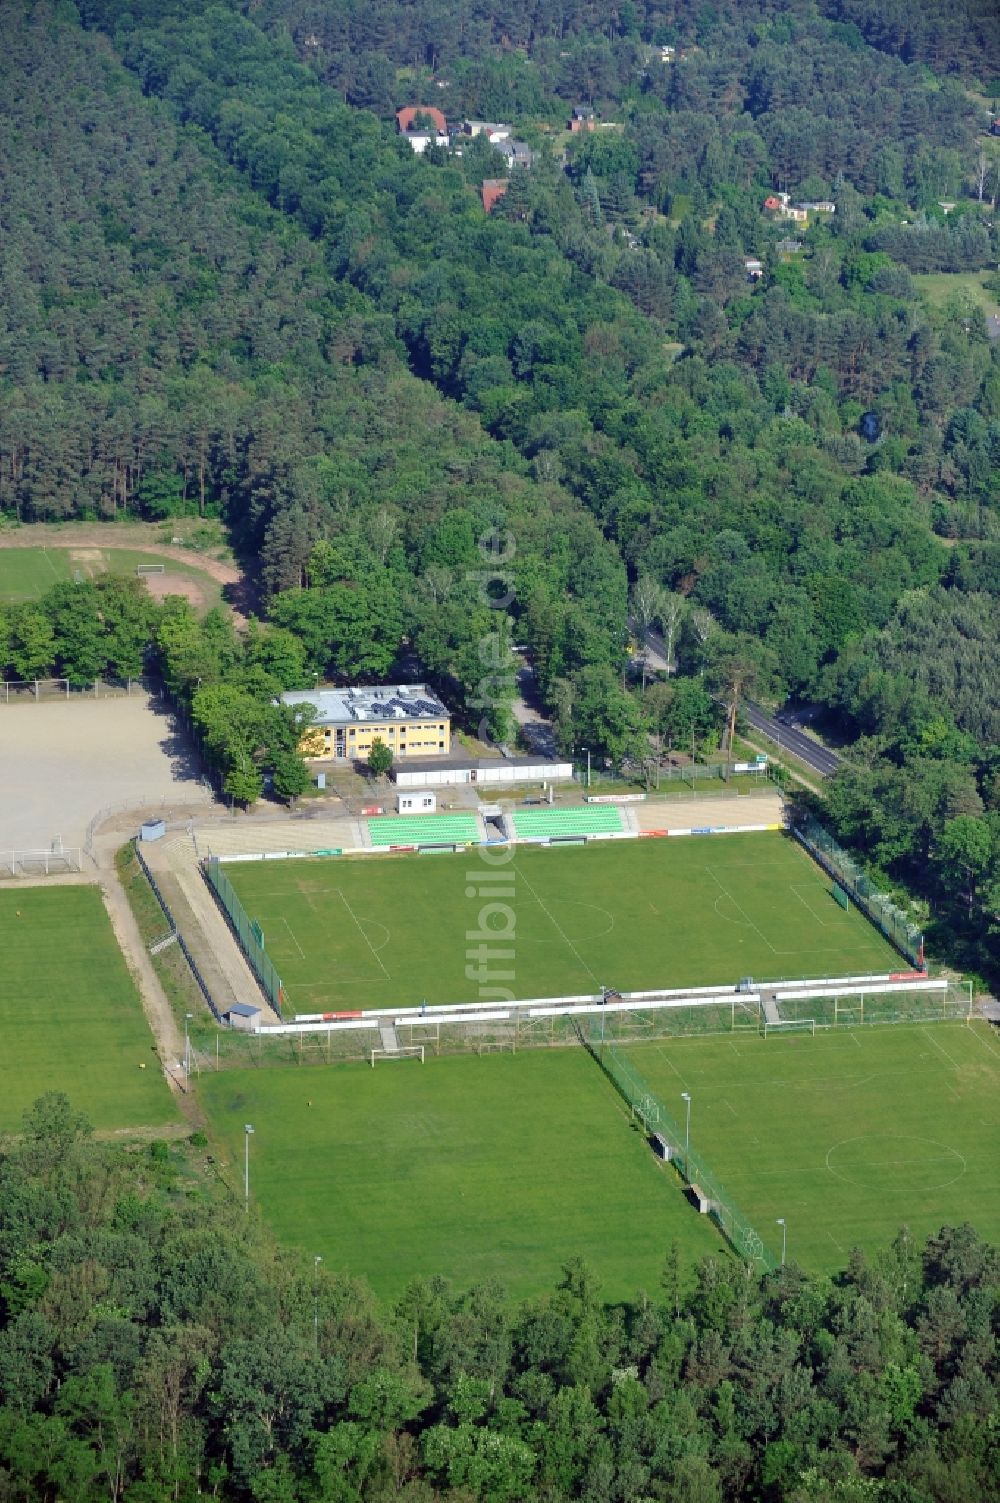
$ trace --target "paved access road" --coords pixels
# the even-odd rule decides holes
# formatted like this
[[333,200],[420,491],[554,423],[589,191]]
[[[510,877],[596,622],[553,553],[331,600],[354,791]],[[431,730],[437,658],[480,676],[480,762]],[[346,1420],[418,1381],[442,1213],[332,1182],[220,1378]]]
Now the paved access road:
[[750,726],[763,733],[778,745],[795,756],[812,770],[824,776],[831,775],[840,766],[841,759],[837,754],[823,746],[794,726],[769,715],[751,700],[744,700],[741,705],[741,711]]

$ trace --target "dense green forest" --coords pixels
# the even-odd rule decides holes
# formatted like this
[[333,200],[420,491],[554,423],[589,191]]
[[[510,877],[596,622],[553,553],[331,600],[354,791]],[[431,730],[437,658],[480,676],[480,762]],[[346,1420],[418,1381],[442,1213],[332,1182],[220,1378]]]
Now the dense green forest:
[[[512,642],[527,648],[562,747],[585,744],[617,763],[643,761],[652,731],[675,742],[717,731],[710,695],[813,698],[857,744],[829,799],[840,833],[917,898],[917,914],[965,965],[995,966],[1000,882],[995,693],[1000,417],[1000,348],[964,282],[950,299],[927,301],[916,278],[965,272],[996,296],[998,157],[984,149],[987,108],[965,85],[991,83],[994,37],[988,8],[924,6],[918,20],[865,1],[593,6],[381,5],[84,0],[77,10],[6,2],[2,187],[7,229],[0,371],[0,507],[19,519],[216,512],[259,571],[271,624],[298,641],[306,674],[383,676],[407,646],[470,727],[502,741],[511,735]],[[394,131],[393,109],[431,99],[449,114],[507,115],[537,150],[491,216],[482,211],[479,182],[505,170],[487,145],[415,155]],[[628,639],[638,622],[669,633],[677,673],[649,696],[629,670]],[[835,206],[800,228],[761,210],[774,190]],[[609,128],[564,135],[567,112],[589,102]],[[58,92],[66,108],[50,122],[43,102]]]
[[418,1503],[590,1500],[594,1503],[715,1503],[723,1498],[758,1503],[968,1503],[1000,1492],[996,1331],[1000,1257],[968,1227],[943,1229],[921,1248],[902,1230],[892,1246],[870,1260],[857,1253],[834,1281],[808,1278],[791,1264],[759,1279],[720,1255],[686,1276],[667,1252],[661,1287],[609,1308],[585,1265],[572,1264],[552,1294],[517,1307],[493,1284],[458,1292],[442,1277],[413,1283],[391,1311],[378,1308],[364,1285],[274,1246],[231,1191],[197,1134],[190,1145],[97,1143],[65,1097],[51,1094],[34,1104],[19,1140],[0,1149],[0,1494],[8,1503],[185,1500],[206,1495],[239,1503],[373,1503],[392,1498]]

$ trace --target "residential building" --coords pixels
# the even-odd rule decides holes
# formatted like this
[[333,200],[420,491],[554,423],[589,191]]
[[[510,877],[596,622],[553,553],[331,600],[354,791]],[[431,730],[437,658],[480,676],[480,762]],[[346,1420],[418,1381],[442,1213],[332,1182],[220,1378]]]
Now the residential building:
[[762,261],[756,258],[746,257],[744,263],[748,281],[754,282],[760,280],[764,274],[764,266]]
[[504,139],[494,143],[498,152],[506,158],[511,167],[517,167],[530,168],[534,160],[534,154],[530,147],[524,142],[511,139]]
[[340,689],[305,690],[282,693],[283,704],[310,704],[315,710],[314,722],[303,736],[299,751],[309,759],[365,760],[377,738],[392,750],[394,758],[448,755],[451,744],[450,715],[443,703],[424,684],[388,686],[358,686]]
[[430,144],[449,147],[449,138],[446,118],[439,109],[420,105],[402,108],[396,114],[398,132],[405,136],[413,150],[419,154],[424,152]]
[[596,128],[596,121],[594,109],[583,107],[575,107],[568,123],[568,128],[572,134],[584,131],[593,132]]
[[481,194],[484,211],[490,213],[509,188],[509,179],[486,179],[481,186]]
[[511,137],[513,130],[512,126],[500,123],[477,120],[466,120],[461,127],[461,134],[472,139],[483,134],[491,144],[495,144]]

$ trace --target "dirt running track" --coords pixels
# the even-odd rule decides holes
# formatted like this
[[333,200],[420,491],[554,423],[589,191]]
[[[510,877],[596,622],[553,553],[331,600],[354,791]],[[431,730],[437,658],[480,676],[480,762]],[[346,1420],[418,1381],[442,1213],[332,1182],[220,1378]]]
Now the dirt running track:
[[[13,530],[0,530],[0,548],[130,548],[181,562],[206,574],[220,584],[229,587],[234,601],[245,610],[247,585],[242,572],[235,565],[211,558],[193,549],[162,542],[161,524],[135,522],[99,524],[86,523],[48,524],[29,524]],[[233,604],[233,613],[238,624],[245,624],[245,615]]]

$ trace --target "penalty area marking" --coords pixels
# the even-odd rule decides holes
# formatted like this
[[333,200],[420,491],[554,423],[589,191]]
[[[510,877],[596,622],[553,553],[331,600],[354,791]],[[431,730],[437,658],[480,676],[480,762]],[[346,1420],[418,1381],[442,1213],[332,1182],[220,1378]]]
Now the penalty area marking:
[[281,921],[285,926],[294,945],[303,961],[307,960],[305,954],[298,940],[287,919],[282,916]]
[[810,903],[801,893],[795,884],[789,884],[790,890],[798,899],[812,916],[817,923],[824,927],[827,927],[827,920],[819,915]]

